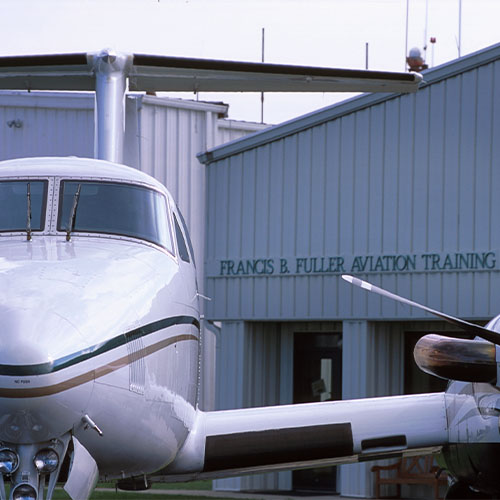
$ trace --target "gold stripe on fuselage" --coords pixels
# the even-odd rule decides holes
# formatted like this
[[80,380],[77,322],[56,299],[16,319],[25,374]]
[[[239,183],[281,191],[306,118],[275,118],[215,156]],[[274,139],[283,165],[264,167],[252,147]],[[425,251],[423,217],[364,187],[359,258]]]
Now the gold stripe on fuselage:
[[129,355],[125,356],[92,370],[59,383],[42,387],[30,388],[0,388],[0,397],[9,398],[29,398],[53,395],[97,379],[109,374],[126,366],[132,362],[150,355],[160,350],[178,342],[190,340],[199,341],[197,336],[190,334],[183,334],[166,339],[136,351],[132,360]]

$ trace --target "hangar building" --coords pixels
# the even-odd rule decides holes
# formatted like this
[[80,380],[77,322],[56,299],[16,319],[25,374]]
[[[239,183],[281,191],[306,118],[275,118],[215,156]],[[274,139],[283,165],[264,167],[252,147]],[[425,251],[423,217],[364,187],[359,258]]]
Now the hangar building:
[[[207,193],[206,294],[217,299],[207,304],[206,317],[219,328],[217,348],[217,405],[219,409],[335,399],[344,399],[443,390],[443,383],[420,372],[411,359],[414,343],[425,332],[451,330],[448,326],[421,312],[353,288],[340,279],[341,273],[352,273],[433,308],[474,321],[484,322],[500,312],[500,232],[495,231],[500,204],[500,44],[425,72],[423,84],[417,94],[366,94],[214,148],[199,156],[207,169]],[[217,481],[217,489],[328,489],[348,496],[367,497],[372,495],[371,462],[341,466],[337,470],[276,473]]]

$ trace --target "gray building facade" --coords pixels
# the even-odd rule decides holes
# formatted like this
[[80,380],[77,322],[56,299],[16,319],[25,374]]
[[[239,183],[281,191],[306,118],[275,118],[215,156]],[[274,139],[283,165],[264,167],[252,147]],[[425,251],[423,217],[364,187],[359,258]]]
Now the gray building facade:
[[[474,321],[485,321],[500,312],[500,236],[495,222],[500,211],[500,91],[500,44],[425,72],[423,85],[415,95],[366,94],[209,150],[199,158],[207,166],[207,193],[206,294],[216,299],[207,305],[206,317],[218,327],[217,362],[217,407],[225,408],[389,395],[443,389],[441,385],[419,373],[412,361],[412,346],[423,332],[450,331],[447,326],[423,313],[353,288],[340,279],[343,273],[353,274],[433,308]],[[325,474],[277,473],[218,481],[218,489],[280,489],[321,487],[361,498],[372,495],[371,463],[346,465]]]

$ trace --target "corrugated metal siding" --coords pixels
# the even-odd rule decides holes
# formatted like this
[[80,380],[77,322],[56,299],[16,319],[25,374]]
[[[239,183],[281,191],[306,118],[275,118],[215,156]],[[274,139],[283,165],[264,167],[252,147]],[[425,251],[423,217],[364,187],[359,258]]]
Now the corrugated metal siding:
[[217,144],[224,144],[245,136],[254,131],[258,131],[268,127],[268,124],[263,124],[251,122],[244,122],[227,119],[219,119],[217,122],[217,133],[218,135]]
[[[365,321],[344,321],[343,326],[343,399],[394,395],[403,393],[403,375],[404,371],[403,340],[404,325],[397,323],[373,323]],[[371,462],[362,464],[344,465],[340,467],[341,483],[341,494],[348,496],[364,496],[371,497],[373,493]]]
[[[44,156],[68,156],[93,157],[94,131],[94,119],[93,112],[94,100],[93,96],[81,94],[66,97],[60,94],[18,93],[0,93],[0,160],[23,157]],[[16,127],[15,122],[20,126]]]
[[206,125],[208,121],[217,121],[214,113],[159,105],[152,103],[142,102],[140,117],[139,169],[155,177],[169,189],[185,218],[190,231],[198,269],[198,280],[202,284],[204,268],[205,208],[205,170],[196,159],[196,154],[207,145],[207,130],[215,130],[215,124]]
[[[500,62],[494,61],[429,85],[413,95],[399,96],[257,147],[211,163],[208,168],[208,187],[209,227],[207,243],[207,293],[219,299],[209,305],[208,316],[215,319],[243,319],[424,318],[422,314],[352,288],[333,275],[302,276],[217,277],[219,259],[293,258],[310,256],[383,255],[497,251],[500,247],[500,232],[494,231],[500,200],[493,195],[500,190],[500,118]],[[484,319],[496,314],[500,296],[499,275],[497,270],[486,272],[426,272],[370,274],[370,279],[392,290],[451,313],[471,318]]]
[[[217,344],[217,409],[227,409],[239,407],[255,407],[288,403],[292,402],[291,386],[287,382],[293,378],[293,333],[286,331],[282,332],[279,324],[265,323],[224,322]],[[232,490],[291,489],[291,472],[285,472],[253,475],[215,481],[214,488],[220,490]]]
[[[279,404],[288,404],[293,402],[292,388],[288,382],[292,376],[293,364],[293,337],[294,329],[293,324],[262,323],[224,322],[217,343],[217,357],[220,361],[217,367],[217,410],[241,407],[254,407]],[[286,383],[280,384],[281,378]],[[228,377],[228,372],[234,375]]]

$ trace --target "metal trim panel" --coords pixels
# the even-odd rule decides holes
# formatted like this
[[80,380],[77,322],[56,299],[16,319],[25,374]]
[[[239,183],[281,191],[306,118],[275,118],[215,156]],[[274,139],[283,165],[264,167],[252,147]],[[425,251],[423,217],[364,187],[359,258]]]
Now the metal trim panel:
[[301,462],[351,456],[354,449],[352,429],[350,422],[320,425],[235,433],[222,435],[207,436],[206,440],[204,472],[245,468],[286,463]]

